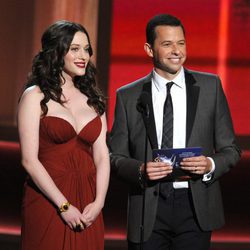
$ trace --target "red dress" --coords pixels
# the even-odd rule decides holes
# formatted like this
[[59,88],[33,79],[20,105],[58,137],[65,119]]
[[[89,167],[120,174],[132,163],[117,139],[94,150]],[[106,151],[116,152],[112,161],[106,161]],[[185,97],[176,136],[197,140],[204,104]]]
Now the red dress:
[[[77,134],[71,124],[62,118],[48,116],[41,119],[39,135],[39,159],[57,186],[71,204],[78,208],[81,213],[85,206],[94,201],[96,192],[96,169],[93,160],[91,149],[92,145],[99,135],[101,131],[101,120],[98,115],[92,120]],[[99,250],[104,249],[104,228],[102,214],[99,215],[94,223],[86,229],[80,232],[76,232],[70,229],[64,222],[58,213],[57,209],[38,189],[34,184],[30,178],[25,182],[24,191],[24,195],[22,211],[22,250]]]

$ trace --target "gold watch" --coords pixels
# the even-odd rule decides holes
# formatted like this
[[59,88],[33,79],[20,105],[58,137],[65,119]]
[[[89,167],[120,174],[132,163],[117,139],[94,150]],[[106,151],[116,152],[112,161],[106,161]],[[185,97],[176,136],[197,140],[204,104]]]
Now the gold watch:
[[70,205],[71,204],[67,201],[68,202],[64,202],[59,208],[59,211],[60,213],[65,212],[69,209]]

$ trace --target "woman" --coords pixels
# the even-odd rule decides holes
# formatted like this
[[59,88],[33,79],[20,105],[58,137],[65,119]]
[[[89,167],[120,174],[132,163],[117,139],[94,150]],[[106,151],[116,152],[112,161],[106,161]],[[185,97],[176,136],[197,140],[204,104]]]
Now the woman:
[[108,186],[110,169],[108,151],[106,144],[106,133],[107,129],[104,111],[105,107],[103,97],[96,86],[95,77],[95,69],[90,60],[92,49],[87,31],[79,24],[66,21],[58,21],[49,27],[42,36],[42,49],[34,59],[31,73],[25,90],[20,100],[18,112],[18,124],[22,155],[22,163],[29,176],[25,184],[22,212],[22,250],[30,250],[50,250],[73,250],[82,249],[99,250],[104,248],[104,230],[101,212],[104,202]]

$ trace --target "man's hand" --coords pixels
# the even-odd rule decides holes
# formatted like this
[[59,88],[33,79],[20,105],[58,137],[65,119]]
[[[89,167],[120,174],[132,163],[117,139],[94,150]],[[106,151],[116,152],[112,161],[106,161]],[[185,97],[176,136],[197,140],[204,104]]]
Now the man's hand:
[[181,163],[181,169],[188,171],[191,173],[196,174],[202,175],[206,174],[210,172],[212,168],[212,164],[210,160],[207,157],[203,156],[195,156],[197,157],[184,158]]
[[167,176],[172,173],[173,167],[170,165],[166,163],[162,162],[148,162],[147,164],[146,171],[144,165],[141,166],[141,172],[146,175],[147,179],[152,180],[158,180]]

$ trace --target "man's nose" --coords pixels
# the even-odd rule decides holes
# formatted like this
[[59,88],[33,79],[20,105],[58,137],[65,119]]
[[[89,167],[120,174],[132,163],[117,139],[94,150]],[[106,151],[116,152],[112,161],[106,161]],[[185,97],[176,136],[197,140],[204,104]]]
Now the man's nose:
[[180,51],[179,46],[177,44],[173,44],[172,47],[172,53],[174,53],[178,54]]

